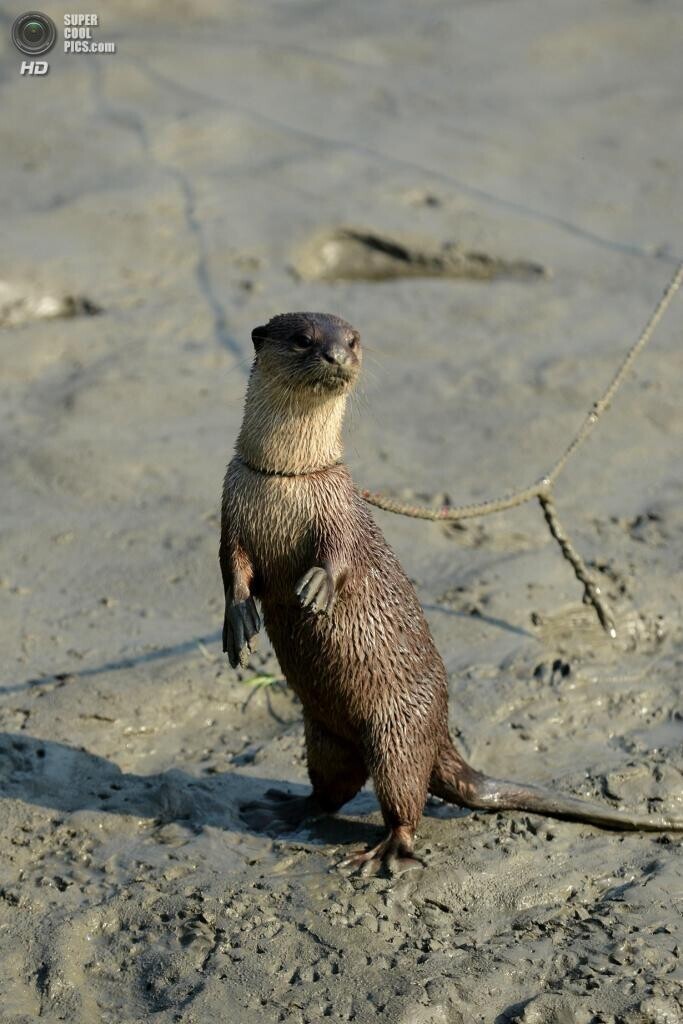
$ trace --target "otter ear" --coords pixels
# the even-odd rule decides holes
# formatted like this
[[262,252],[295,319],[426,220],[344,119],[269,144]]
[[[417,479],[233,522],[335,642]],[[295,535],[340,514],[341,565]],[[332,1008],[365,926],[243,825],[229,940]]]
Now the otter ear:
[[253,329],[251,336],[255,351],[258,352],[262,346],[267,337],[267,326],[263,325]]

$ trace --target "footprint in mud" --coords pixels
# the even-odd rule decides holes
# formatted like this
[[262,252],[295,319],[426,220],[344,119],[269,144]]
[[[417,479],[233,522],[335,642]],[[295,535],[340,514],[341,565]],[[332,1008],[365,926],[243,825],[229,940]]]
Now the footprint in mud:
[[240,816],[253,830],[272,834],[294,831],[305,822],[322,816],[321,809],[310,795],[299,797],[277,788],[269,788],[264,795],[264,799],[247,802],[240,806]]
[[536,279],[547,275],[547,270],[540,264],[524,260],[508,260],[485,253],[465,250],[455,243],[446,243],[441,246],[423,247],[369,231],[343,227],[337,227],[316,235],[310,239],[294,254],[294,271],[302,279],[327,281],[350,280],[380,281],[408,277],[456,278],[487,281],[500,277],[524,279]]
[[612,662],[617,661],[626,653],[654,654],[658,652],[671,629],[670,624],[661,613],[641,611],[616,604],[614,610],[617,627],[617,636],[613,639],[604,631],[590,608],[585,605],[571,605],[550,614],[532,613],[532,620],[537,629],[539,638],[545,647],[563,654],[570,652],[588,654],[601,661]]
[[649,508],[633,518],[621,520],[621,524],[632,540],[653,547],[664,547],[672,541],[672,535],[674,531],[669,521],[668,509],[664,505],[660,507]]

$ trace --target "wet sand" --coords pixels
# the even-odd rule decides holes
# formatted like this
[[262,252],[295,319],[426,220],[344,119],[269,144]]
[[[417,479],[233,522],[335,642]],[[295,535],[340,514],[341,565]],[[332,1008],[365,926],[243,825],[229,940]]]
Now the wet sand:
[[[365,881],[332,867],[350,847],[377,840],[381,818],[370,788],[334,819],[274,838],[248,831],[238,805],[283,781],[302,794],[307,786],[300,708],[284,687],[265,639],[247,671],[233,672],[220,652],[222,593],[217,561],[219,491],[239,425],[253,326],[286,309],[320,309],[343,315],[361,330],[367,351],[365,376],[347,427],[347,457],[358,485],[430,502],[479,500],[534,480],[554,461],[635,338],[683,253],[681,9],[675,2],[361,4],[109,4],[98,37],[117,41],[117,55],[80,57],[54,53],[46,80],[20,78],[7,27],[0,44],[3,73],[0,417],[3,441],[0,529],[0,1021],[108,1023],[388,1021],[392,1024],[673,1024],[683,1019],[680,960],[683,871],[675,836],[611,833],[523,814],[471,814],[431,803],[418,834],[425,870]],[[611,409],[556,488],[559,514],[598,577],[618,619],[618,641],[607,642],[534,506],[451,528],[375,513],[416,585],[450,675],[452,729],[469,760],[493,774],[542,782],[642,813],[683,812],[681,686],[683,672],[681,302],[679,298]],[[346,264],[302,264],[302,253],[348,230],[386,244],[343,253]],[[442,254],[481,254],[487,268],[541,267],[544,273],[436,273]]]

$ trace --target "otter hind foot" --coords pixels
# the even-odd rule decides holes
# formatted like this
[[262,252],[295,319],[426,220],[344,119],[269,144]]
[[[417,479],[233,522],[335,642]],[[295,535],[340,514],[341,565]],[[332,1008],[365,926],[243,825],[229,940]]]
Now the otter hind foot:
[[389,832],[385,839],[371,849],[353,854],[341,861],[337,866],[341,868],[350,867],[363,877],[373,876],[383,869],[391,876],[416,868],[424,868],[426,863],[413,855],[413,836],[405,826],[400,826]]
[[295,591],[302,607],[317,613],[328,614],[332,611],[335,599],[335,592],[334,583],[328,571],[322,567],[314,566],[303,575],[296,585]]
[[261,623],[254,599],[250,597],[246,601],[232,603],[226,609],[223,631],[223,651],[228,654],[230,664],[234,669],[238,664],[245,668],[250,653],[254,650],[256,645],[255,638],[261,627]]
[[299,827],[305,820],[320,817],[325,813],[314,796],[298,797],[278,789],[268,789],[264,795],[267,799],[253,801],[240,805],[240,814],[244,821],[253,829],[270,833],[292,831]]

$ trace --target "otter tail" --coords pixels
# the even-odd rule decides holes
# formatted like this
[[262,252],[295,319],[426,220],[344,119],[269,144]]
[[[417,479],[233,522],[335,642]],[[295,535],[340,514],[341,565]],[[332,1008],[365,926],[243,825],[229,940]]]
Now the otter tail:
[[451,744],[443,753],[432,775],[429,790],[434,795],[459,806],[480,810],[521,810],[560,819],[584,822],[604,829],[640,831],[683,831],[683,819],[666,816],[644,816],[634,815],[589,801],[561,794],[540,786],[492,778],[472,768],[465,762]]

